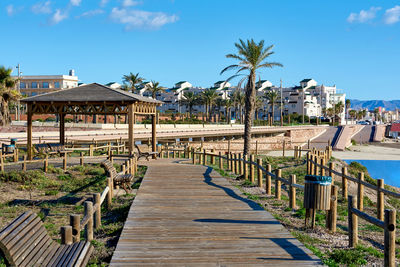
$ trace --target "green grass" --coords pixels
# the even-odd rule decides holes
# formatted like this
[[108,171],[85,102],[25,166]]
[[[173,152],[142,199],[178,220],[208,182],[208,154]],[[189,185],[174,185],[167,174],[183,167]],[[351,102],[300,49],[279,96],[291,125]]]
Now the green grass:
[[351,249],[334,249],[330,252],[327,255],[328,259],[331,260],[333,265],[327,265],[330,266],[339,266],[337,265],[343,266],[341,265],[350,266],[359,266],[367,264],[367,253],[362,249],[358,247],[357,248]]

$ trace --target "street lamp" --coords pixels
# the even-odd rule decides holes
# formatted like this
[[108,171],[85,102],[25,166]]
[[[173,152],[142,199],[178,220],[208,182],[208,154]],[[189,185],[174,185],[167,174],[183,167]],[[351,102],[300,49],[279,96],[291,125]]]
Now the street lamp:
[[[20,95],[20,78],[21,74],[20,69],[20,64],[18,63],[19,64],[15,67],[18,69],[18,80],[17,85],[18,83],[18,92]],[[16,120],[19,121],[20,121],[20,101],[18,97],[17,104],[17,116]]]
[[282,79],[280,79],[280,114],[281,122],[281,126],[283,126],[283,115],[282,100]]
[[304,89],[304,85],[302,85],[302,122],[304,125],[305,121],[304,115],[305,117],[304,110],[304,100],[305,102],[304,98],[305,94]]

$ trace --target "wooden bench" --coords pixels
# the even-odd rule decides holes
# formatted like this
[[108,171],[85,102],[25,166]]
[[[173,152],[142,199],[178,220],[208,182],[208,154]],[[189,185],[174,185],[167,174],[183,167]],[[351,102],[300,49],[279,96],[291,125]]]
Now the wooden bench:
[[59,154],[67,152],[65,149],[65,146],[59,143],[43,143],[39,144],[35,144],[34,146],[36,155],[37,154],[41,155],[45,154],[43,155],[49,154],[47,155],[55,154]]
[[34,212],[28,211],[22,214],[7,226],[0,231],[0,248],[3,252],[8,262],[11,266],[86,266],[93,249],[90,242],[83,241],[69,245],[60,245],[51,239],[47,233],[40,218]]
[[140,147],[145,148],[149,147],[145,145],[138,146],[140,145],[135,144],[135,146],[138,152],[138,161],[141,157],[145,157],[149,162],[149,157],[153,156],[154,155],[158,156],[159,152],[147,151],[142,150]]
[[126,193],[128,193],[132,190],[131,185],[132,184],[134,180],[134,176],[132,174],[128,174],[118,173],[110,160],[106,160],[102,162],[102,164],[105,168],[113,180],[114,186],[120,186],[124,189]]

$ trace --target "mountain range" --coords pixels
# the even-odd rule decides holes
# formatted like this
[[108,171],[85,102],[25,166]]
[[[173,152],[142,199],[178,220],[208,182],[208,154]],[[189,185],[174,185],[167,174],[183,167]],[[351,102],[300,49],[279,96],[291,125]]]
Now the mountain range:
[[386,109],[387,110],[395,110],[396,108],[400,109],[400,100],[392,100],[388,101],[382,100],[362,100],[350,99],[351,107],[351,108],[356,109],[366,108],[369,110],[374,110],[375,108],[382,107]]

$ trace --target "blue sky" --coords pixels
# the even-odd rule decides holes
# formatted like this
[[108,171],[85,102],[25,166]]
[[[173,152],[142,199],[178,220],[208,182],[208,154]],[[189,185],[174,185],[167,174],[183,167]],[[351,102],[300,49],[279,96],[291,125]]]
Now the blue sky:
[[93,82],[106,83],[112,81],[121,82],[121,77],[130,72],[138,72],[149,80],[160,81],[162,85],[170,87],[176,82],[186,80],[197,86],[209,87],[216,81],[226,79],[228,75],[219,76],[220,70],[235,61],[224,58],[226,54],[235,52],[234,44],[240,38],[264,39],[267,44],[274,44],[275,53],[270,59],[284,64],[283,68],[268,69],[261,71],[261,79],[267,79],[277,85],[281,77],[285,86],[293,86],[304,78],[313,78],[321,84],[335,85],[345,90],[349,98],[364,99],[400,99],[399,51],[400,43],[400,1],[356,0],[349,1],[249,0],[107,0],[1,0],[0,5],[1,47],[0,64],[10,67],[20,63],[24,75],[46,74],[66,74],[69,69],[74,69],[82,82]]

